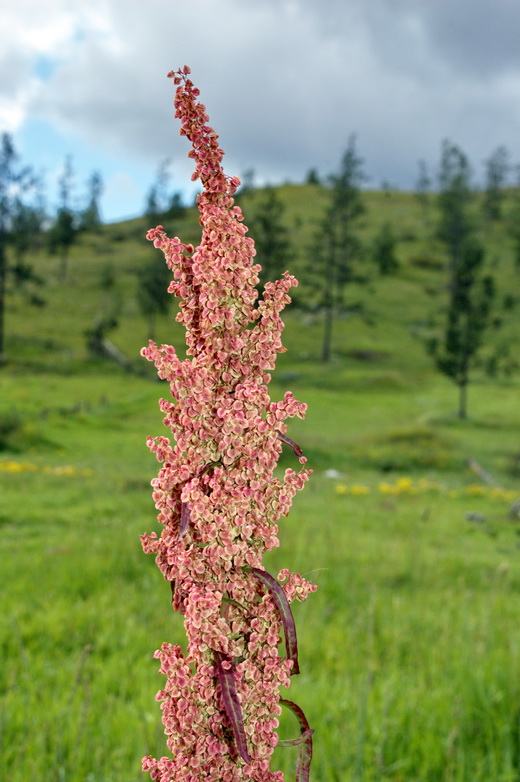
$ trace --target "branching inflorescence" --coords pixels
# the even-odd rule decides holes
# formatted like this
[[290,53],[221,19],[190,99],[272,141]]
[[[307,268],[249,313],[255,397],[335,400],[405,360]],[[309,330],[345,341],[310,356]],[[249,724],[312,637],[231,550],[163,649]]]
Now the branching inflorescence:
[[[162,782],[281,782],[283,773],[270,771],[270,759],[276,744],[300,744],[297,779],[308,780],[312,733],[300,708],[280,696],[280,687],[289,687],[290,675],[298,672],[296,633],[289,603],[304,599],[317,588],[301,576],[284,568],[275,580],[262,566],[263,553],[279,545],[277,521],[288,513],[294,496],[307,480],[311,471],[287,469],[282,479],[274,474],[283,444],[289,445],[303,466],[306,461],[300,449],[287,435],[287,417],[304,417],[306,406],[287,392],[283,401],[271,402],[267,387],[277,354],[282,352],[280,312],[289,301],[288,291],[298,283],[287,271],[281,280],[267,283],[262,300],[257,301],[258,267],[254,262],[255,248],[232,197],[241,182],[224,174],[221,164],[223,153],[186,67],[174,73],[176,117],[181,121],[181,132],[191,143],[195,169],[192,179],[201,179],[204,191],[197,198],[203,237],[198,248],[167,237],[161,225],[149,232],[147,237],[163,252],[174,277],[168,290],[181,299],[178,319],[186,328],[187,359],[180,360],[172,346],[150,343],[141,354],[155,363],[160,377],[169,382],[173,401],[159,400],[165,423],[174,436],[149,438],[148,445],[162,465],[151,486],[163,533],[142,535],[143,551],[155,554],[158,566],[171,586],[173,607],[184,616],[187,644],[185,655],[179,646],[165,643],[156,654],[167,683],[158,694],[170,757],[143,759],[143,769]],[[301,736],[293,741],[279,742],[276,730],[282,705],[288,706],[299,720]],[[285,637],[285,656],[279,654],[282,630]]]

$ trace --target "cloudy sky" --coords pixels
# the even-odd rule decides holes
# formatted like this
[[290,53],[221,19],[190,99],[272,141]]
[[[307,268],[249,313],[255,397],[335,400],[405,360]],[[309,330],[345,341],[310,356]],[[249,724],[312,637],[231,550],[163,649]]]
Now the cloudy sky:
[[520,163],[520,3],[516,0],[87,0],[3,0],[0,12],[0,131],[11,132],[22,159],[46,174],[48,200],[56,199],[55,183],[67,154],[72,155],[78,199],[92,170],[100,170],[106,183],[102,206],[104,219],[113,220],[142,212],[145,196],[161,160],[171,158],[171,190],[188,191],[191,165],[172,110],[173,85],[165,73],[188,63],[226,154],[226,172],[237,175],[254,168],[257,182],[302,181],[312,166],[324,176],[334,171],[353,132],[373,188],[386,183],[403,188],[414,188],[421,158],[435,171],[445,137],[461,146],[471,159],[477,176],[482,176],[483,161],[502,143],[510,150],[513,163]]

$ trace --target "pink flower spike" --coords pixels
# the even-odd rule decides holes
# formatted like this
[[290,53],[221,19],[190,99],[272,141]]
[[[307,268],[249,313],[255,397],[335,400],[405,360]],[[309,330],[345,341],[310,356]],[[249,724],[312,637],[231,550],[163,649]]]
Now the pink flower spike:
[[[197,201],[202,231],[198,247],[168,236],[161,225],[149,231],[147,237],[164,255],[171,277],[166,289],[178,299],[177,322],[185,329],[186,351],[151,341],[141,354],[156,365],[158,375],[172,395],[158,402],[168,436],[148,437],[147,444],[161,466],[152,483],[152,496],[161,530],[141,537],[143,550],[153,556],[171,591],[172,608],[183,616],[186,636],[185,651],[177,644],[164,643],[157,655],[165,681],[156,698],[160,702],[169,757],[143,759],[143,768],[156,782],[282,782],[283,773],[269,770],[276,745],[281,689],[290,686],[291,675],[299,671],[296,631],[290,603],[304,599],[316,588],[297,573],[281,570],[282,585],[262,567],[265,553],[279,545],[278,521],[289,513],[293,499],[312,473],[300,465],[279,476],[277,468],[283,441],[290,446],[303,464],[303,452],[286,434],[286,418],[304,417],[306,406],[288,391],[282,401],[271,401],[268,387],[278,354],[283,352],[281,315],[296,279],[286,272],[279,281],[267,283],[259,300],[258,288],[260,267],[255,262],[255,248],[234,195],[240,183],[237,177],[227,176],[222,168],[223,152],[186,66],[169,74],[176,86],[174,104],[181,134],[190,142],[193,178],[203,183]],[[301,736],[290,743],[299,747],[299,782],[307,779],[311,732],[301,721]],[[278,652],[283,628],[286,656]]]

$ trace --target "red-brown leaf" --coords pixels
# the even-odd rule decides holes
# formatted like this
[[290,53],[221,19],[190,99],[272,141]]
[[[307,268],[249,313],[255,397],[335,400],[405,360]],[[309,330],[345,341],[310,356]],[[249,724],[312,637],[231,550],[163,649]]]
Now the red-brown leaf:
[[283,588],[275,578],[265,571],[257,568],[250,568],[251,573],[267,587],[272,596],[279,613],[283,625],[285,637],[285,643],[287,658],[293,661],[293,666],[291,672],[291,676],[300,672],[298,660],[298,650],[295,624],[291,609]]
[[299,755],[296,770],[296,782],[309,782],[310,767],[312,756],[312,731],[302,709],[296,704],[289,700],[281,699],[280,703],[290,709],[295,715],[299,721],[302,737],[305,736],[304,741],[300,744]]
[[[226,655],[214,650],[218,675],[223,697],[225,709],[231,723],[236,744],[239,752],[242,758],[246,763],[250,763],[251,759],[248,751],[241,707],[237,695],[235,684],[233,668],[230,660]],[[224,667],[223,663],[230,663]]]

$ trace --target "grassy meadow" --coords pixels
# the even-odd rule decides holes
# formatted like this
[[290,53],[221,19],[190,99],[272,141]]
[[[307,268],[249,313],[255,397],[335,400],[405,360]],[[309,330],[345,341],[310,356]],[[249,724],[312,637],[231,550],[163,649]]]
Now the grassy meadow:
[[[413,195],[370,193],[361,233],[367,243],[385,219],[395,227],[401,266],[395,277],[377,278],[349,295],[365,300],[373,318],[342,317],[335,324],[332,361],[320,364],[321,318],[314,310],[288,309],[283,353],[271,386],[271,397],[280,399],[288,388],[309,405],[308,420],[291,422],[289,434],[303,447],[315,474],[280,527],[281,547],[267,556],[266,567],[298,570],[320,586],[317,593],[295,608],[302,672],[286,695],[301,705],[315,731],[313,782],[517,782],[520,778],[520,512],[514,504],[520,497],[520,416],[518,375],[493,380],[477,369],[469,393],[469,419],[458,420],[456,387],[436,372],[415,333],[429,312],[442,307],[443,256]],[[85,235],[71,253],[67,283],[57,282],[58,260],[40,252],[31,260],[46,283],[40,292],[47,302],[44,308],[31,308],[21,292],[9,292],[6,322],[8,362],[0,372],[0,546],[2,606],[0,617],[0,778],[15,782],[138,782],[142,754],[167,754],[155,692],[163,685],[153,653],[164,640],[184,645],[182,621],[171,611],[169,590],[152,559],[142,553],[138,535],[157,528],[149,483],[158,466],[145,444],[146,436],[164,433],[157,401],[167,390],[138,352],[149,336],[135,298],[136,270],[154,251],[143,239],[147,225],[140,220],[103,228],[98,235]],[[325,203],[326,191],[316,186],[285,186],[281,191],[295,247],[294,274],[304,271],[313,225]],[[105,313],[116,313],[119,324],[108,337],[133,363],[135,374],[86,353],[85,332]],[[519,285],[504,227],[486,227],[489,260],[504,294]],[[184,337],[171,314],[157,319],[155,340],[182,346]],[[197,241],[197,220],[191,210],[172,227],[186,241]],[[518,318],[512,317],[489,340],[520,344]],[[298,748],[279,748],[275,766],[292,778]],[[282,721],[283,738],[292,738],[296,729],[289,716]],[[256,192],[243,199],[246,216],[254,213]],[[295,464],[289,448],[280,468]]]

